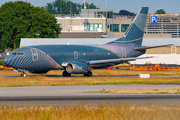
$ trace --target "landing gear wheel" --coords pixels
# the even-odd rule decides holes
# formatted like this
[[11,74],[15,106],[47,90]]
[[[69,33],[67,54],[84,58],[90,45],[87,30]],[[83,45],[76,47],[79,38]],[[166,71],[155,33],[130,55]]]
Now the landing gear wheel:
[[21,77],[26,77],[26,73],[21,73]]
[[90,71],[86,74],[83,75],[86,77],[92,77],[92,72]]
[[62,77],[71,77],[71,74],[66,71],[64,71],[62,75],[64,76]]

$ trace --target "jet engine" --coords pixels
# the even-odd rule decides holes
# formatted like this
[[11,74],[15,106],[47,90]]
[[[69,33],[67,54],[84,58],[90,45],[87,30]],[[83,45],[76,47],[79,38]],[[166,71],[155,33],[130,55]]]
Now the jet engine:
[[89,70],[90,69],[88,64],[80,62],[70,62],[72,63],[68,63],[66,67],[66,71],[71,74],[86,74]]
[[28,72],[38,74],[44,74],[48,72],[48,70],[28,70]]

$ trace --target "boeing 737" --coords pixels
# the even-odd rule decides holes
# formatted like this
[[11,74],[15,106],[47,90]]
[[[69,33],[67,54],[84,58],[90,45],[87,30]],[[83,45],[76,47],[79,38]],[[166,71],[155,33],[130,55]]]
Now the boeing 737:
[[[148,7],[142,7],[138,13],[125,33],[123,37],[109,43],[101,45],[45,45],[29,46],[17,49],[4,59],[3,62],[8,66],[12,67],[20,72],[22,71],[21,76],[26,77],[26,70],[31,73],[36,73],[41,74],[46,73],[51,70],[64,70],[63,76],[69,77],[73,74],[84,74],[84,76],[92,76],[92,69],[104,68],[107,67],[119,64],[124,62],[131,61],[138,59],[145,59],[149,57],[142,57],[136,58],[145,53],[147,49],[155,47],[150,47],[141,46],[143,38],[148,10]],[[167,45],[157,46],[156,47],[162,47]]]

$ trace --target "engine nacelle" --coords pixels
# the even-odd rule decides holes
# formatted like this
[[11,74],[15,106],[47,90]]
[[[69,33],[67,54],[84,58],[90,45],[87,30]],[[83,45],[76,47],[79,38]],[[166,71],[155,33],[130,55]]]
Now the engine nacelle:
[[89,70],[89,65],[85,63],[79,62],[70,62],[72,63],[68,63],[66,67],[66,71],[71,74],[86,74]]
[[48,72],[48,70],[28,70],[28,72],[38,74],[44,74]]

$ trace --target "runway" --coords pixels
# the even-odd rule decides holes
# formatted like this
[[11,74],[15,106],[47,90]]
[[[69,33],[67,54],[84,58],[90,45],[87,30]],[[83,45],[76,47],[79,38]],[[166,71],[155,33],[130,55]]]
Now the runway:
[[169,105],[180,105],[180,94],[128,94],[106,93],[87,93],[85,92],[93,91],[97,91],[105,89],[106,90],[130,89],[161,89],[176,88],[180,88],[180,84],[143,84],[139,85],[88,85],[66,86],[45,86],[39,87],[41,86],[33,87],[6,87],[0,88],[0,95],[1,105],[10,107],[15,106],[20,106],[18,107],[35,105],[44,106],[70,106],[85,105],[89,106],[110,105],[115,105],[119,104],[123,105],[127,104],[134,105],[154,105],[158,104]]

